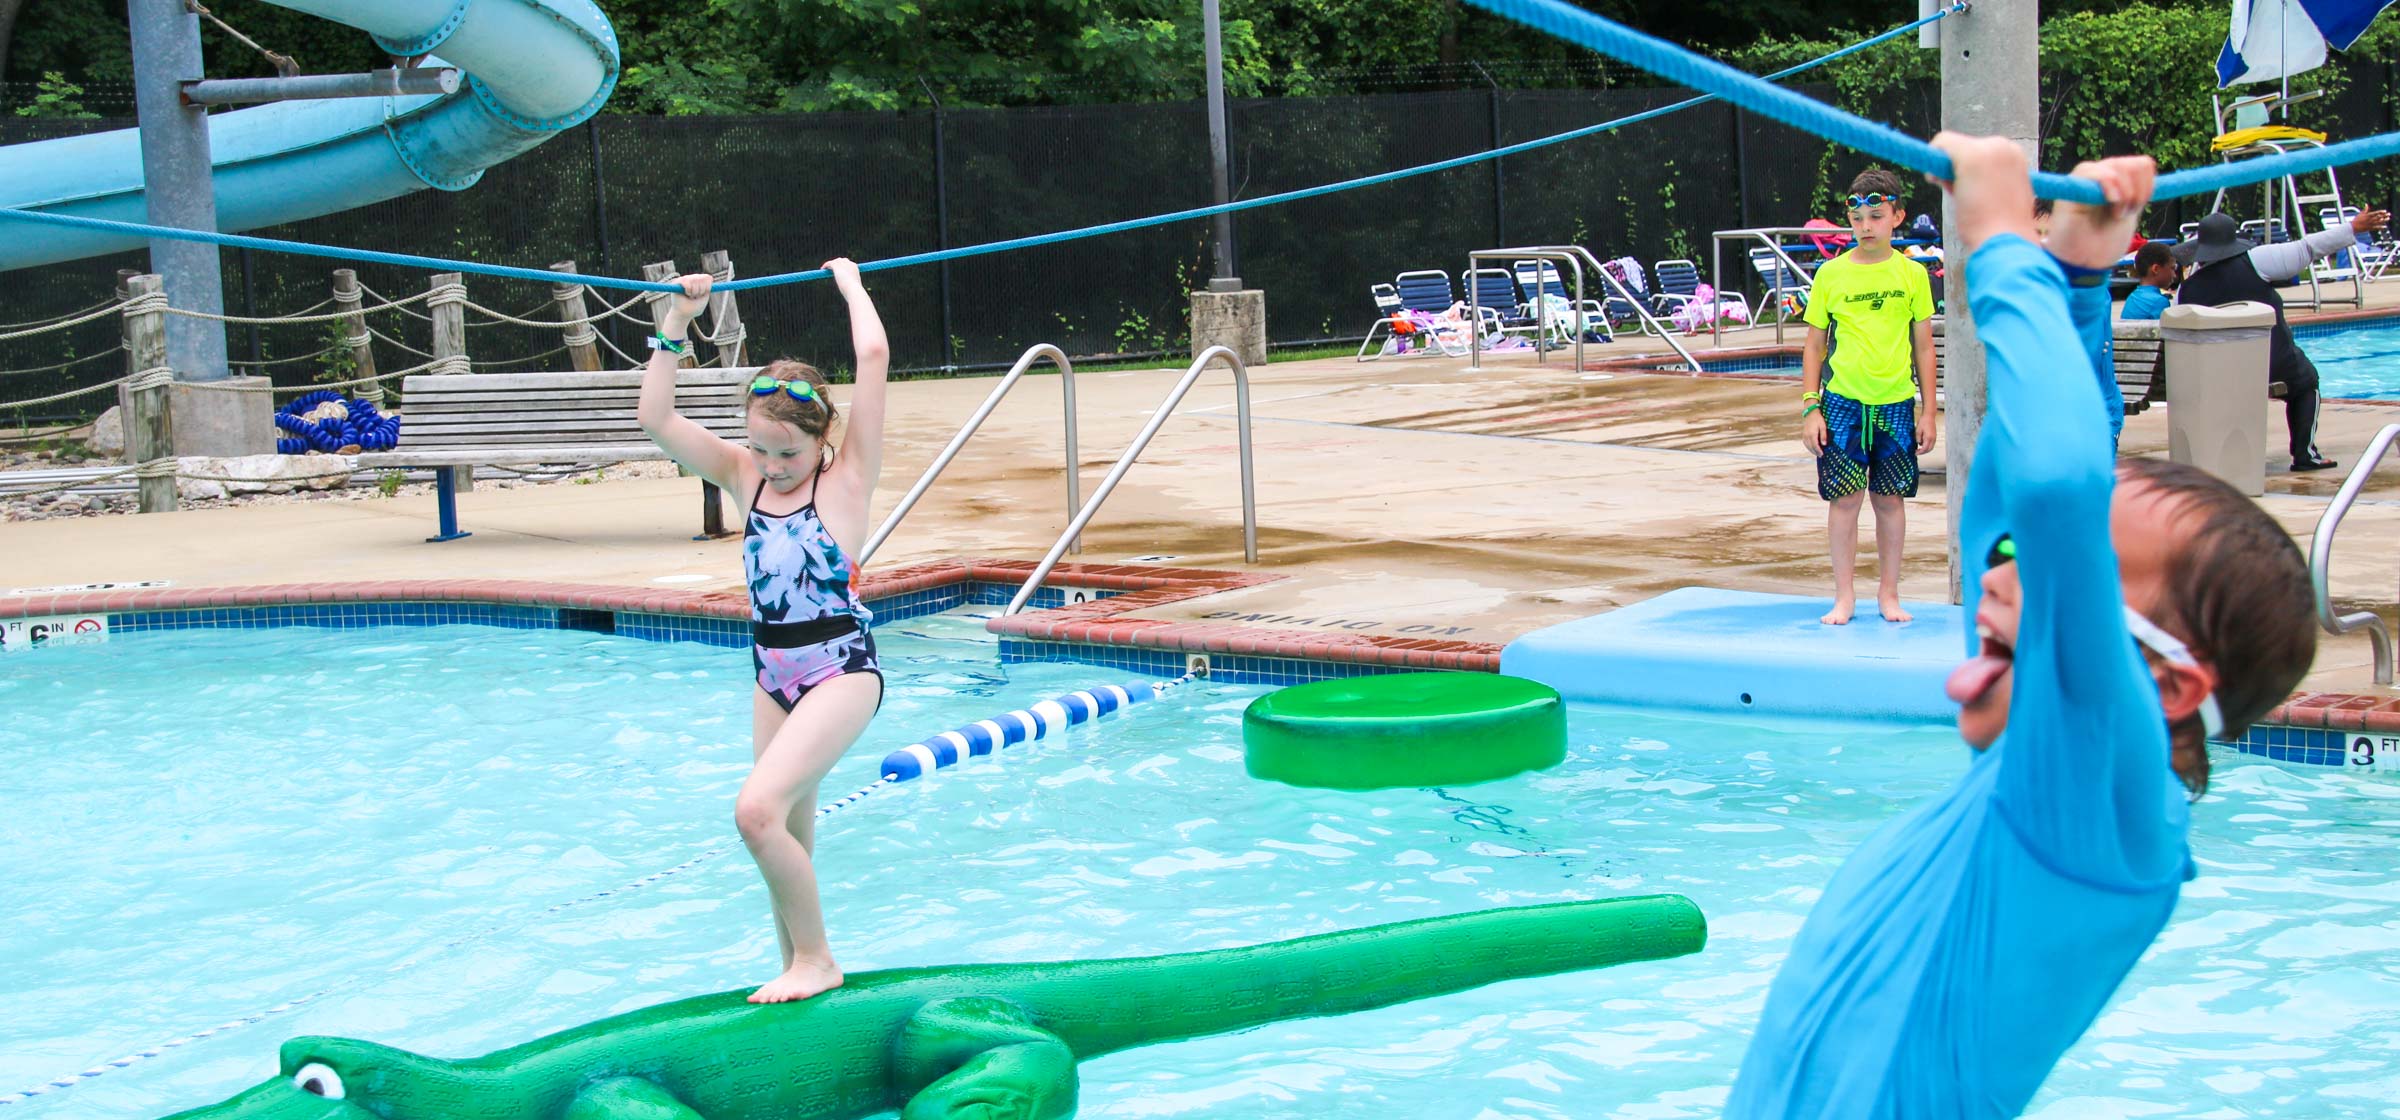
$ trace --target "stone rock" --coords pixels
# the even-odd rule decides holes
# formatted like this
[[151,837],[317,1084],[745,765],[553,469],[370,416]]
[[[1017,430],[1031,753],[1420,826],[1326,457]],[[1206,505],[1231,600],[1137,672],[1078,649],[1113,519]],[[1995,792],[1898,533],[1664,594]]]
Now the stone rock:
[[111,503],[108,497],[96,494],[87,496],[85,503],[86,508],[94,512],[105,512],[111,508]]
[[111,456],[122,456],[125,451],[125,438],[121,406],[111,406],[95,421],[89,443],[94,449]]
[[188,479],[178,478],[177,483],[177,492],[179,500],[191,500],[220,499],[229,496],[225,484],[210,480]]
[[225,482],[197,479],[179,479],[179,494],[184,493],[183,486],[205,483],[219,487],[219,494],[189,494],[195,497],[256,493],[289,493],[296,489],[323,490],[337,489],[345,484],[355,463],[345,457],[316,454],[297,456],[268,454],[221,458],[189,456],[178,459],[180,471],[236,481]]

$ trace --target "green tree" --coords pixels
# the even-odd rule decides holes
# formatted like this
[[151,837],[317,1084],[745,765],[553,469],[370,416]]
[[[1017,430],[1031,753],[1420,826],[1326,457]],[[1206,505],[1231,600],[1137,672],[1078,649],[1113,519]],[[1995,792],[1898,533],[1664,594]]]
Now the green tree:
[[96,119],[98,114],[87,111],[78,100],[84,93],[82,87],[68,81],[57,71],[46,72],[38,84],[35,96],[28,102],[15,109],[16,116],[71,119]]

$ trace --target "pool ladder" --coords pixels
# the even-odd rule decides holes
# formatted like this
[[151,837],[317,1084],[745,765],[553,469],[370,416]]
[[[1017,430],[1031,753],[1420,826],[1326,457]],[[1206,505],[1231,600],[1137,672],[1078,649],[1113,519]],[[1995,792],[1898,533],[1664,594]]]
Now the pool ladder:
[[[1000,402],[1037,361],[1047,358],[1059,368],[1062,386],[1067,510],[1071,518],[1080,504],[1077,415],[1073,368],[1067,355],[1057,346],[1045,343],[1031,346],[1019,358],[866,542],[857,561],[863,567],[956,456]],[[1080,539],[1070,534],[1068,549],[1080,552]]]
[[1213,363],[1222,362],[1233,373],[1237,408],[1237,436],[1242,497],[1245,561],[1257,563],[1255,504],[1249,384],[1245,365],[1231,349],[1213,345],[1199,354],[1076,515],[1002,613],[1009,616],[1020,612],[1150,442],[1204,372]]
[[2377,466],[2400,435],[2400,424],[2383,426],[2366,449],[2317,523],[2310,548],[2310,570],[2318,622],[2329,634],[2342,635],[2365,629],[2372,644],[2375,684],[2390,687],[2394,682],[2394,659],[2392,637],[2380,615],[2368,610],[2336,615],[2329,590],[2331,554],[2336,530]]

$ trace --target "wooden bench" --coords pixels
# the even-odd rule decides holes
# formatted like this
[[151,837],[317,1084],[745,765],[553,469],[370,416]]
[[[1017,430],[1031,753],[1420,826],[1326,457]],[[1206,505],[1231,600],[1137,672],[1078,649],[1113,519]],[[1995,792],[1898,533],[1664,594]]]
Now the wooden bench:
[[[641,371],[419,375],[404,378],[400,450],[359,455],[360,469],[455,468],[593,464],[669,459],[635,422]],[[677,409],[717,435],[738,442],[745,438],[746,399],[738,389],[756,375],[755,367],[682,369],[677,380]],[[458,529],[455,471],[438,469],[439,535],[428,540],[447,541],[470,535]],[[703,539],[725,534],[718,488],[703,481]]]
[[[2112,323],[2114,372],[2123,399],[2125,416],[2136,415],[2165,400],[2165,379],[2163,375],[2163,348],[2157,323],[2153,321],[2118,322]],[[1946,366],[1946,337],[1944,320],[1938,317],[1934,321],[1937,385]]]

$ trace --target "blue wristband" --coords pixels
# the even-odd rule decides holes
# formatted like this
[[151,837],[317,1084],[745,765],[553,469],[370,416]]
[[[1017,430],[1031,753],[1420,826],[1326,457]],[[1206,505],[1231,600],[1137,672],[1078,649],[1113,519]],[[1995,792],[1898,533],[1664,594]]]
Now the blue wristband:
[[2060,267],[2072,287],[2086,288],[2102,286],[2106,284],[2114,268],[2104,268],[2096,269],[2079,266],[2061,260],[2053,256],[2052,258]]

